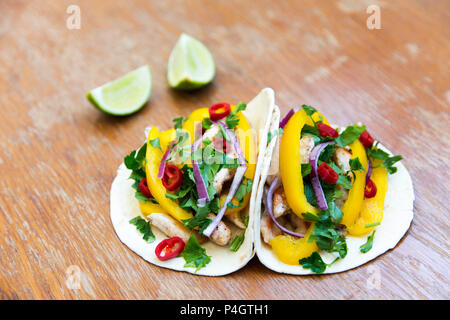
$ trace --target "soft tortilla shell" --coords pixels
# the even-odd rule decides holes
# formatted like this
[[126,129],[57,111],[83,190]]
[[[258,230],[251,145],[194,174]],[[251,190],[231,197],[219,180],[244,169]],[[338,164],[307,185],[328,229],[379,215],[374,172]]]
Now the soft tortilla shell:
[[[394,248],[408,230],[413,218],[413,212],[414,192],[411,178],[405,166],[401,162],[397,164],[398,171],[392,175],[388,175],[388,188],[385,200],[385,205],[383,219],[380,225],[375,228],[376,232],[371,250],[364,254],[360,252],[360,246],[366,243],[368,235],[357,237],[347,236],[348,255],[343,259],[341,259],[326,269],[324,274],[337,273],[355,268],[372,260],[389,250]],[[279,150],[277,144],[279,144],[279,139],[272,141],[267,148],[264,160],[265,164],[261,173],[261,179],[258,190],[257,201],[260,205],[255,208],[255,225],[254,230],[256,254],[261,262],[267,267],[277,272],[296,275],[315,274],[308,269],[303,269],[301,265],[288,265],[278,260],[270,246],[263,242],[260,235],[261,201],[264,191],[264,185],[268,175],[269,167],[278,167]],[[330,254],[321,252],[321,255],[326,263],[330,263],[335,258]],[[392,153],[379,143],[380,148],[392,155]]]
[[[237,253],[230,251],[228,247],[221,247],[209,241],[201,245],[206,249],[207,255],[211,256],[211,262],[205,267],[196,272],[194,268],[184,268],[185,260],[180,257],[161,262],[154,253],[157,243],[168,237],[156,228],[152,228],[156,240],[150,244],[143,240],[141,234],[137,231],[135,226],[130,224],[129,220],[141,214],[138,203],[134,196],[134,190],[131,186],[133,182],[129,179],[130,171],[121,163],[111,187],[110,200],[110,217],[114,228],[120,240],[133,251],[152,264],[166,268],[206,276],[222,276],[233,272],[245,266],[254,255],[253,237],[254,215],[250,214],[255,206],[256,191],[261,171],[259,157],[258,158],[251,198],[249,203],[244,214],[249,214],[249,226],[246,231],[244,241]],[[274,93],[272,89],[266,87],[248,104],[245,114],[256,137],[258,154],[264,154],[266,147],[268,129],[271,125],[272,115],[274,111]],[[237,228],[228,223],[234,234]]]

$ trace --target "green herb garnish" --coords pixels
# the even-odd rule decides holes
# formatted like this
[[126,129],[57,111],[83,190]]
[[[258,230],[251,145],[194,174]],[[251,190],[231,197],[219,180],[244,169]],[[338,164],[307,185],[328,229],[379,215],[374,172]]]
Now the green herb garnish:
[[206,266],[211,260],[211,257],[206,254],[206,249],[200,246],[199,242],[194,235],[191,235],[183,251],[179,256],[183,257],[186,263],[183,267],[191,267],[196,268],[195,272]]
[[146,142],[138,151],[134,150],[128,155],[124,159],[124,163],[127,169],[129,169],[132,171],[129,178],[135,181],[132,186],[135,191],[135,198],[144,203],[147,202],[157,203],[156,199],[145,197],[139,190],[139,185],[140,181],[146,177],[144,165],[146,152],[147,148]]
[[183,118],[184,117],[178,117],[180,118],[176,118],[172,120],[174,123],[174,128],[176,129],[180,129],[182,128]]
[[362,132],[366,130],[365,126],[351,125],[346,128],[335,140],[337,144],[341,147],[347,146],[348,145],[352,143],[359,138]]
[[367,242],[363,245],[360,246],[360,252],[362,253],[366,253],[371,249],[373,245],[373,241],[376,230],[374,230],[372,234],[368,237]]
[[244,219],[244,223],[246,227],[241,233],[234,238],[229,247],[231,251],[236,252],[238,251],[243,242],[245,237],[245,233],[248,226],[249,216],[246,216]]
[[[382,160],[382,162],[381,166],[385,167],[389,174],[394,174],[397,170],[397,168],[393,166],[398,161],[402,160],[402,156],[400,155],[392,156],[392,157],[386,152],[378,148],[377,149],[378,141],[377,144],[370,149],[367,149],[368,156],[374,159],[378,159]],[[375,168],[379,166],[374,167]]]
[[[340,222],[344,213],[338,208],[334,202],[330,202],[328,210],[320,210],[314,221],[316,222],[313,230],[308,240],[310,242],[315,241],[319,249],[329,252],[338,252],[341,259],[344,258],[347,253],[346,237],[341,236],[337,228],[337,226]],[[311,219],[313,215],[312,214],[304,216],[305,219]]]
[[307,163],[308,164],[301,164],[301,167],[302,177],[305,177],[311,173],[312,168],[311,164]]
[[156,138],[152,140],[149,141],[151,145],[151,146],[161,149],[160,141],[159,137],[157,138]]
[[142,234],[143,234],[143,238],[146,242],[151,243],[155,241],[155,237],[151,229],[150,223],[144,219],[140,216],[136,216],[136,217],[130,220],[129,223],[135,225],[137,230]]
[[366,223],[365,228],[369,228],[380,225],[382,223],[380,222],[376,222],[368,224],[367,225]]
[[210,128],[212,125],[212,120],[211,122],[210,118],[204,118],[202,121],[202,128],[206,130],[210,129]]
[[311,256],[299,260],[299,264],[301,264],[302,265],[304,269],[311,269],[314,273],[318,273],[318,274],[322,273],[326,270],[327,266],[330,266],[340,258],[337,258],[332,262],[330,264],[326,264],[322,259],[319,253],[316,251],[311,254]]
[[226,125],[231,129],[237,126],[239,122],[239,118],[237,115],[237,113],[246,109],[246,104],[239,102],[237,106],[234,111],[231,112],[227,117],[225,121]]

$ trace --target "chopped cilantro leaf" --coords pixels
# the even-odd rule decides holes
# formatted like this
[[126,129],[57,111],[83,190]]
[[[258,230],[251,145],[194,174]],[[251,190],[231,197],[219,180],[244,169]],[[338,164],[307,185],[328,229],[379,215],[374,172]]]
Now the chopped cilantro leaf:
[[374,146],[370,149],[367,149],[368,156],[374,159],[378,159],[382,160],[382,162],[381,166],[385,167],[389,174],[394,174],[397,170],[397,168],[393,166],[398,161],[402,160],[402,156],[401,155],[393,156],[392,157],[386,152]]
[[152,140],[149,141],[151,145],[151,146],[161,149],[160,141],[159,137],[157,138],[156,138]]
[[239,186],[233,199],[237,199],[239,203],[238,204],[237,206],[234,206],[232,201],[230,201],[227,205],[228,208],[238,208],[242,206],[245,195],[251,192],[253,182],[252,180],[248,178],[244,178],[244,180]]
[[179,256],[183,257],[186,263],[183,267],[191,267],[196,268],[195,272],[206,266],[211,260],[211,257],[206,254],[206,249],[200,246],[199,242],[194,235],[191,235],[183,251]]
[[312,135],[316,137],[320,137],[320,133],[316,126],[304,125],[304,127],[302,129],[301,136],[306,135]]
[[172,120],[174,123],[174,128],[176,129],[180,129],[182,128],[183,118],[184,117],[178,117],[180,118],[176,118]]
[[302,265],[304,269],[310,269],[315,273],[319,273],[317,274],[323,273],[326,269],[328,267],[332,265],[338,260],[341,259],[338,257],[330,263],[326,264],[322,259],[319,253],[316,251],[311,254],[311,256],[299,260],[299,264],[301,264]]
[[138,190],[136,190],[135,194],[135,198],[138,200],[143,203],[150,202],[157,204],[158,202],[153,198],[148,198]]
[[336,150],[335,145],[329,145],[325,147],[325,148],[321,153],[319,157],[319,160],[329,163],[335,151]]
[[360,252],[362,253],[366,253],[371,249],[373,245],[373,241],[376,230],[374,230],[372,234],[368,237],[367,241],[364,245],[360,246]]
[[238,251],[241,246],[243,242],[245,237],[245,233],[248,226],[249,216],[246,216],[244,219],[244,223],[246,227],[241,233],[234,238],[229,247],[231,251],[236,252]]
[[315,273],[323,273],[326,269],[327,265],[322,259],[319,253],[317,252],[313,252],[310,257],[304,258],[299,260],[299,264],[301,264],[302,265],[304,269],[310,269]]
[[356,158],[350,159],[349,163],[352,171],[365,171],[365,170],[360,162],[359,158],[357,156]]
[[204,118],[202,121],[202,128],[206,130],[210,129],[210,128],[212,125],[212,121],[208,118]]
[[314,107],[306,105],[302,105],[302,108],[308,116],[312,116],[313,114],[317,112],[317,111]]
[[155,199],[145,197],[139,190],[139,185],[140,181],[146,177],[144,165],[147,146],[146,142],[138,151],[134,150],[128,155],[124,159],[124,163],[126,167],[132,171],[129,178],[135,181],[131,188],[136,189],[135,196],[139,201],[144,203],[149,201],[155,203],[157,203]]
[[155,241],[155,237],[151,229],[150,223],[141,217],[140,216],[136,216],[136,217],[130,220],[129,223],[135,225],[137,230],[142,234],[143,234],[143,238],[146,242],[151,243]]
[[319,217],[316,215],[309,212],[305,212],[307,213],[302,213],[303,219],[306,221],[319,221],[320,217]]
[[309,180],[304,179],[304,185],[305,193],[307,200],[312,206],[317,206],[317,202],[316,200],[314,191],[312,185]]
[[341,185],[345,188],[348,189],[352,189],[353,186],[351,182],[347,176],[343,175],[339,175],[339,177],[336,183],[337,184]]
[[308,164],[301,164],[301,167],[302,177],[305,177],[311,173],[312,168],[311,164],[307,163]]
[[202,233],[208,226],[212,221],[212,220],[207,218],[210,212],[209,207],[209,202],[202,207],[198,206],[197,211],[193,218],[182,220],[182,221],[187,228],[191,230],[195,228],[195,227],[199,227],[199,233],[202,234]]
[[[345,237],[341,236],[337,228],[337,226],[341,220],[343,215],[342,211],[336,206],[334,202],[330,202],[328,210],[322,210],[318,213],[318,217],[314,226],[314,228],[308,240],[309,242],[315,241],[318,246],[319,250],[324,250],[330,252],[338,252],[341,258],[345,257],[347,253],[347,247]],[[309,215],[308,218],[312,218]]]
[[369,228],[380,225],[382,223],[380,222],[376,222],[368,224],[367,225],[366,223],[365,228]]
[[209,203],[209,209],[214,213],[218,213],[218,212],[220,209],[220,200],[217,196],[214,200]]
[[337,144],[341,147],[347,146],[348,145],[352,143],[359,138],[362,132],[366,129],[365,126],[364,126],[353,125],[349,126],[335,139]]
[[231,112],[227,117],[225,121],[226,125],[231,129],[237,126],[239,122],[239,118],[237,115],[237,113],[246,109],[246,104],[239,102],[237,106],[234,111]]
[[138,150],[137,154],[135,149],[128,155],[124,158],[124,163],[127,168],[131,170],[133,170],[137,169],[142,166],[142,163],[145,158],[145,157],[147,145],[146,143]]

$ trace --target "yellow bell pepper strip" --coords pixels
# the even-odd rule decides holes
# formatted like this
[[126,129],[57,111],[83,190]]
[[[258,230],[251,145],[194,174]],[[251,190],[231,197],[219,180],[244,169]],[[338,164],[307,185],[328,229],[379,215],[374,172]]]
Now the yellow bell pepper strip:
[[194,143],[195,137],[196,123],[202,122],[204,118],[209,118],[209,113],[208,108],[201,108],[196,110],[191,113],[183,124],[182,126],[183,130],[185,130],[189,133],[190,137],[191,144]]
[[175,129],[173,128],[170,129],[165,131],[161,131],[159,134],[161,148],[162,150],[166,150],[170,142],[171,142],[176,138],[175,133]]
[[291,236],[287,235],[279,235],[270,240],[270,244],[274,252],[278,259],[284,263],[291,265],[299,265],[299,260],[310,256],[314,252],[319,250],[315,241],[308,242],[308,239],[312,232],[315,224],[311,223],[304,238],[299,238],[297,239]]
[[147,185],[152,195],[162,208],[174,218],[181,222],[184,220],[192,218],[194,216],[180,207],[177,202],[166,197],[166,189],[159,178],[157,177],[163,153],[158,147],[153,147],[150,143],[150,141],[160,137],[159,131],[156,127],[152,127],[149,133],[148,138],[146,158],[146,169]]
[[366,225],[371,225],[382,221],[383,217],[384,205],[385,196],[388,188],[388,177],[387,170],[382,166],[373,169],[370,179],[375,183],[377,190],[375,197],[371,198],[365,198],[363,202],[361,212],[354,224],[349,226],[347,229],[350,235],[359,236],[366,234],[372,231],[377,226],[366,227]]
[[148,202],[142,203],[144,202],[139,201],[139,207],[142,214],[143,214],[147,219],[149,215],[156,212],[157,213],[165,213],[164,209],[158,204],[152,203],[153,202]]
[[349,146],[352,152],[352,159],[358,158],[361,164],[365,171],[360,170],[356,171],[352,183],[352,189],[349,190],[348,198],[347,198],[342,209],[343,215],[341,223],[348,227],[353,225],[359,214],[361,210],[364,198],[365,182],[366,173],[368,165],[368,161],[365,149],[361,142],[358,140],[356,140],[351,144]]
[[[301,109],[292,116],[284,128],[284,132],[281,137],[280,148],[280,169],[281,177],[287,201],[290,207],[297,216],[303,218],[302,213],[309,212],[316,215],[320,210],[313,206],[308,202],[305,194],[301,170],[300,140],[303,127],[307,124],[313,126],[314,124],[310,116],[307,115],[305,111]],[[322,119],[324,123],[329,124],[328,122],[320,113],[316,112],[311,117],[316,121]]]

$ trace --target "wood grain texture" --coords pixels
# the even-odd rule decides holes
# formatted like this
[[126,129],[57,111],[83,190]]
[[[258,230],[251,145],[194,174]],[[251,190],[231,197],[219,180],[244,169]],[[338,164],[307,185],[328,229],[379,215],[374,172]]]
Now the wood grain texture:
[[[449,128],[450,94],[450,2],[445,0],[352,1],[348,0],[326,1],[115,1],[85,0],[38,1],[2,0],[0,4],[0,257],[0,299],[215,299],[357,299],[450,298],[449,234],[450,140]],[[282,112],[304,103],[316,106],[334,122],[342,125],[361,121],[390,149],[404,156],[404,163],[411,173],[415,189],[415,217],[410,230],[394,250],[357,269],[336,275],[299,277],[277,274],[267,269],[255,258],[243,269],[226,277],[208,278],[157,268],[142,260],[119,241],[109,220],[109,188],[124,155],[139,146],[146,126],[153,123],[167,129],[174,117],[219,101],[248,101],[265,86],[273,87]],[[85,92],[144,64],[151,65],[154,83],[151,100],[141,112],[125,118],[117,118],[100,113],[86,101]],[[211,49],[217,65],[217,75],[212,85],[193,93],[181,93],[169,89],[165,78],[167,59],[181,31],[197,37]],[[75,3],[81,7],[81,30],[66,29],[67,7]],[[381,30],[368,30],[366,9],[371,3],[381,6]],[[71,289],[66,285],[71,266],[77,266],[82,273],[80,289]],[[374,288],[370,282],[377,273],[381,284]]]

